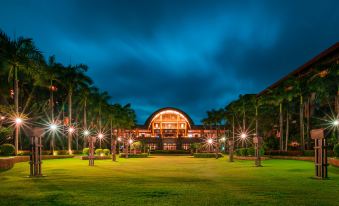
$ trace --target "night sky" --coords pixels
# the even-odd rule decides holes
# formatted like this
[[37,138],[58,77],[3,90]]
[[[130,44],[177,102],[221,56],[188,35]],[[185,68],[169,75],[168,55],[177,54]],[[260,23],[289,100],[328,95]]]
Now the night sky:
[[137,0],[131,1],[75,0],[35,1],[13,0],[0,0],[0,28],[9,35],[32,37],[46,57],[55,54],[58,61],[67,64],[86,63],[90,68],[88,74],[94,79],[96,86],[109,92],[112,97],[112,103],[118,102],[124,104],[130,102],[137,113],[139,123],[143,123],[150,114],[157,109],[168,106],[180,108],[189,114],[198,125],[205,114],[206,110],[223,107],[241,94],[259,92],[339,40],[339,1],[233,1],[221,1],[211,0],[201,1],[193,0],[147,1]]

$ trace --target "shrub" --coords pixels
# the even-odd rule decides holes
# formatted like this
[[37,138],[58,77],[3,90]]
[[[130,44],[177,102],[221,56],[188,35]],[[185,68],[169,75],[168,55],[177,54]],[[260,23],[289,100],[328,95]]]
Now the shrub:
[[110,150],[108,149],[103,149],[103,151],[104,155],[108,156],[110,154]]
[[68,153],[68,151],[66,150],[59,150],[57,151],[58,155],[67,155]]
[[100,155],[103,154],[103,149],[96,149],[95,152],[96,155]]
[[[216,156],[216,154],[214,153],[195,153],[194,152],[193,157],[198,158],[215,158]],[[218,153],[218,157],[222,157],[224,156],[220,153]]]
[[335,157],[339,157],[339,144],[336,144],[333,149],[333,150]]
[[29,156],[31,152],[28,150],[19,150],[17,155],[20,156]]
[[250,156],[255,156],[255,149],[252,147],[248,148],[247,149],[247,155]]
[[81,152],[85,155],[89,155],[89,148],[83,148],[83,152]]
[[303,152],[301,151],[285,151],[277,150],[273,150],[269,152],[268,155],[275,156],[303,156]]
[[240,156],[247,156],[248,154],[248,149],[246,148],[242,148],[238,150],[240,150],[239,153],[240,151]]
[[[128,158],[147,158],[149,156],[148,153],[143,153],[139,154],[128,154]],[[125,153],[120,153],[119,156],[120,158],[124,158],[125,157]]]
[[3,144],[2,146],[1,144],[0,151],[1,149],[1,154],[7,156],[14,155],[15,151],[15,149],[14,145],[10,144]]
[[303,153],[304,156],[314,156],[315,155],[315,151],[313,150],[305,150]]

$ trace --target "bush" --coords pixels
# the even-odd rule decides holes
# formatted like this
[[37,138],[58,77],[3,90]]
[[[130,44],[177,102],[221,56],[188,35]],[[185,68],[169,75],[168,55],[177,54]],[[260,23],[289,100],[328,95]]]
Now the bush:
[[85,155],[89,155],[89,148],[83,148],[82,154],[83,153]]
[[96,155],[100,155],[103,154],[103,149],[96,149],[95,152]]
[[313,150],[305,150],[303,153],[304,156],[315,156],[315,151]]
[[255,156],[255,149],[252,147],[248,148],[247,149],[247,155],[250,156]]
[[335,157],[339,157],[339,144],[336,144],[333,149],[333,150]]
[[[193,157],[198,158],[216,158],[216,154],[214,153],[195,153],[194,152]],[[218,153],[218,157],[222,157],[224,156],[220,153]]]
[[[148,153],[143,153],[139,154],[128,154],[128,158],[147,158],[148,157]],[[120,153],[119,156],[120,158],[124,158],[125,157],[125,153]]]
[[240,156],[248,156],[248,149],[246,148],[242,148],[238,150],[240,150],[239,153],[240,151]]
[[268,154],[268,155],[275,156],[303,156],[303,152],[301,151],[287,151],[275,150],[271,150],[273,151],[269,151]]
[[58,150],[57,153],[58,151],[58,155],[68,155],[68,150]]
[[104,155],[108,156],[110,154],[110,150],[108,149],[103,149],[103,151]]
[[19,150],[17,155],[20,156],[29,156],[31,152],[28,150]]
[[14,155],[15,151],[15,149],[14,145],[10,144],[4,144],[0,146],[1,153],[2,155],[9,156]]

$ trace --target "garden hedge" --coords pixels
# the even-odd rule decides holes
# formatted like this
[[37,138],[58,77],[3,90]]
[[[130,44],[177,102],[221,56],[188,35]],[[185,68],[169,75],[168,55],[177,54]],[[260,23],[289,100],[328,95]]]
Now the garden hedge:
[[[195,153],[194,152],[193,157],[198,158],[216,158],[216,154],[214,153]],[[222,157],[224,156],[220,153],[218,153],[218,157]]]
[[[148,153],[143,153],[139,154],[128,154],[128,158],[147,158],[149,156]],[[120,153],[119,156],[121,158],[125,158],[125,153]]]
[[15,154],[15,149],[14,145],[10,144],[4,144],[0,146],[1,155],[7,156],[11,156]]

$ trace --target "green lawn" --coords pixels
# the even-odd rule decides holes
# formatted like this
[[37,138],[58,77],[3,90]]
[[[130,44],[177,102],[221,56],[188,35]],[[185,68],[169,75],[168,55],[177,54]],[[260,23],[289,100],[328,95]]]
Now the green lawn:
[[0,173],[0,205],[82,205],[125,205],[213,205],[335,205],[339,205],[339,169],[331,167],[329,173],[330,179],[322,181],[313,179],[314,166],[312,162],[285,160],[268,160],[263,163],[264,167],[260,168],[253,167],[253,161],[237,161],[230,164],[225,158],[217,159],[198,159],[186,156],[157,156],[152,158],[142,159],[119,159],[118,163],[107,160],[96,161],[94,167],[87,166],[88,161],[76,159],[46,160],[43,164],[43,172],[47,177],[36,179],[27,178],[29,170],[27,162],[16,164],[14,168]]

